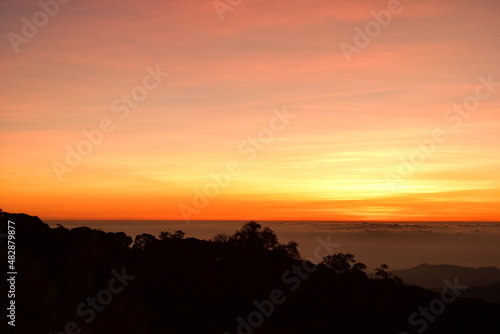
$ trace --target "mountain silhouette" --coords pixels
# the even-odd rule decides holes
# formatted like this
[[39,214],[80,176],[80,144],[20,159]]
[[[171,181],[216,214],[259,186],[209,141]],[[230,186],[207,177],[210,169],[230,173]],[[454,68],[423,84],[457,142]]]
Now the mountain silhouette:
[[395,274],[403,279],[405,283],[417,285],[427,288],[436,289],[443,289],[443,279],[446,278],[451,279],[455,277],[460,277],[461,284],[462,283],[469,286],[484,285],[500,281],[500,269],[493,267],[488,267],[474,268],[452,265],[432,265],[424,263],[412,268],[401,270],[395,270],[394,273]]
[[[250,222],[231,235],[219,234],[209,241],[191,238],[181,231],[165,231],[156,236],[141,234],[134,239],[122,232],[106,232],[86,227],[68,229],[61,225],[52,228],[38,218],[22,214],[3,213],[0,223],[1,231],[7,231],[8,220],[15,222],[16,270],[16,333],[96,333],[100,334],[133,333],[274,333],[278,334],[323,333],[418,333],[424,330],[429,333],[499,333],[500,305],[467,298],[455,298],[451,295],[433,292],[420,287],[406,285],[383,264],[378,268],[376,277],[370,278],[365,274],[366,267],[351,254],[333,253],[324,256],[317,265],[301,259],[295,242],[281,244],[273,231],[255,222]],[[427,319],[417,313],[423,307],[436,312]],[[4,297],[9,287],[6,280],[1,280],[0,287]],[[6,243],[2,239],[1,250],[4,260],[7,255]],[[8,271],[6,260],[1,262],[3,273]],[[460,294],[459,282],[454,282],[456,294]],[[441,303],[445,309],[436,310]]]

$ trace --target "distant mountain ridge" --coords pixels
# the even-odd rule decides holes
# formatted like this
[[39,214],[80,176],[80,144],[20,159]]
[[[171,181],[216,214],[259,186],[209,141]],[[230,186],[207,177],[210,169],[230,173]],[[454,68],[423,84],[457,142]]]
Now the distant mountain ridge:
[[470,286],[478,286],[491,284],[496,282],[500,282],[500,269],[491,266],[476,268],[444,264],[438,265],[432,265],[424,263],[415,267],[407,269],[393,271],[395,275],[399,276],[406,284],[422,286],[422,287],[430,289],[441,289],[445,286],[443,282],[445,279],[452,280],[456,277],[460,283]]

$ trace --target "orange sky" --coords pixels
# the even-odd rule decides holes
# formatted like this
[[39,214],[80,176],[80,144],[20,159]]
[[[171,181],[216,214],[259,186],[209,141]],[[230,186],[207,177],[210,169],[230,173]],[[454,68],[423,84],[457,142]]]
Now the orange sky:
[[[127,0],[71,1],[55,6],[55,0],[43,0],[54,15],[43,14],[37,1],[7,1],[0,2],[0,116],[0,207],[7,212],[25,212],[46,219],[151,219],[432,220],[500,220],[500,83],[500,34],[500,3],[496,0],[402,0],[398,8],[385,1],[220,0],[226,4],[237,4],[219,16],[211,0],[151,0],[146,2]],[[387,11],[396,7],[390,21],[347,61],[339,46],[343,43],[355,46],[355,27],[362,29],[373,19],[371,12]],[[98,130],[102,119],[108,119],[107,130],[74,167],[66,162],[67,148],[74,149],[86,138],[82,131]],[[422,162],[403,173],[400,159],[419,155],[417,141],[427,141],[438,128],[445,137]],[[240,172],[233,175],[224,187],[215,185],[210,173],[221,173],[232,163],[239,163]],[[151,88],[133,108],[120,101],[123,95],[144,93],[145,85]],[[23,26],[35,16],[39,24],[36,33]],[[479,92],[483,98],[475,106],[462,106]],[[461,114],[450,110],[454,104],[472,110]],[[169,72],[155,79],[149,72]],[[262,137],[253,148],[250,137]],[[286,111],[290,119],[274,119]],[[481,80],[495,82],[489,86],[481,85]]]

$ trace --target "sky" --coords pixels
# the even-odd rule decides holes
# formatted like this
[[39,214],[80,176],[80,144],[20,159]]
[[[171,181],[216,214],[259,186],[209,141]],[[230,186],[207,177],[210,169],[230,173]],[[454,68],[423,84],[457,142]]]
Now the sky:
[[24,212],[45,219],[144,219],[201,220],[205,219],[415,221],[500,221],[500,3],[496,0],[394,0],[388,1],[286,0],[151,0],[147,2],[127,0],[40,0],[4,0],[0,2],[0,208],[8,212]]

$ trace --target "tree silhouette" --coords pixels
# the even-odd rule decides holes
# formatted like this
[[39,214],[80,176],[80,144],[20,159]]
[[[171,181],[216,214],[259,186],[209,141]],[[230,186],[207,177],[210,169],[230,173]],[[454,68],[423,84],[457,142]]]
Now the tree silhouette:
[[108,232],[107,235],[108,236],[113,240],[120,246],[123,247],[129,247],[132,242],[132,238],[124,233],[125,232],[119,232],[115,233],[111,232]]
[[262,229],[262,226],[254,221],[251,221],[243,226],[240,230],[235,233],[231,238],[232,243],[238,246],[253,247],[260,247],[270,249],[274,249],[278,244],[278,240],[276,234],[271,230],[267,227]]
[[380,267],[375,269],[376,271],[375,276],[379,279],[385,280],[389,280],[402,284],[403,282],[400,277],[391,272],[387,271],[389,267],[388,266],[387,264],[382,264]]
[[223,233],[218,233],[211,239],[210,240],[214,242],[223,243],[229,242],[231,236],[228,235]]
[[228,243],[238,247],[264,248],[266,249],[279,251],[294,259],[300,259],[300,254],[298,248],[298,243],[292,240],[285,244],[279,243],[276,234],[268,227],[263,228],[260,224],[254,221],[250,221],[244,225],[232,235],[229,235],[222,233],[217,234],[210,240],[218,243]]
[[358,274],[363,272],[367,268],[365,264],[358,262],[356,262],[353,255],[349,253],[345,254],[341,253],[329,255],[324,257],[321,263],[330,268],[334,271],[339,274]]
[[296,259],[300,259],[300,253],[298,249],[298,243],[292,240],[286,244],[280,244],[275,248],[278,250],[282,251],[288,255],[292,258]]
[[137,235],[134,241],[133,249],[136,249],[143,250],[150,245],[156,241],[156,239],[153,235],[145,233],[142,234],[138,235]]
[[186,233],[180,230],[178,230],[173,233],[174,234],[167,232],[160,232],[159,237],[160,240],[173,239],[183,239],[186,234]]

